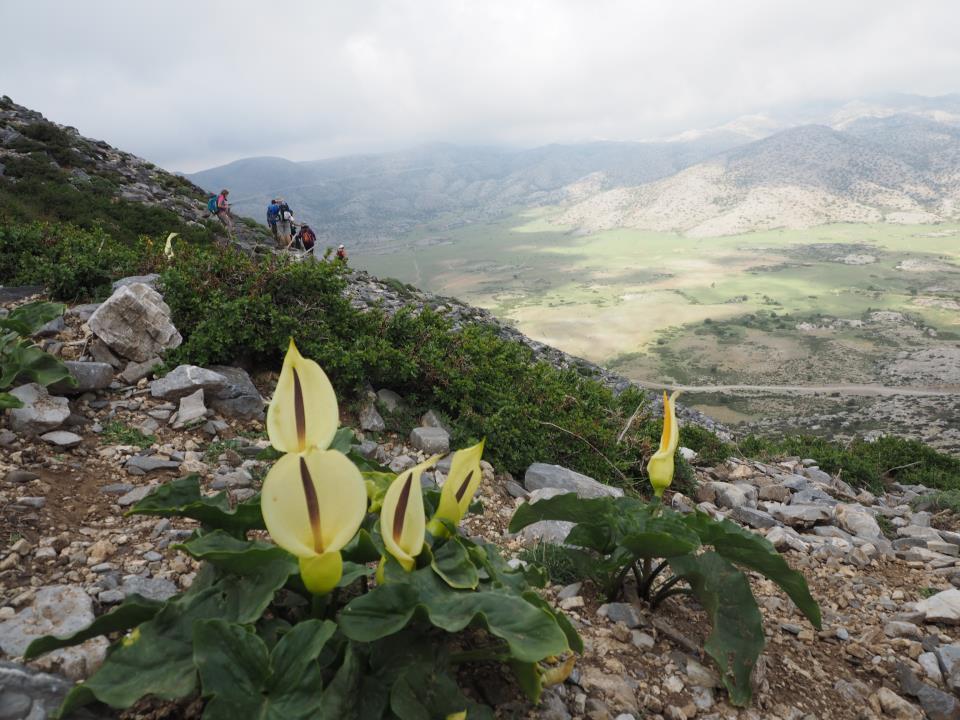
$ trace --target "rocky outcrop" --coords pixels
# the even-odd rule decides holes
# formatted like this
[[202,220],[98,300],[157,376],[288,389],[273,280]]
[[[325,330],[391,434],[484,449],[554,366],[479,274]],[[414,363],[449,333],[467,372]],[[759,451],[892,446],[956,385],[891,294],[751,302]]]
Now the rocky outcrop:
[[23,407],[9,410],[9,426],[16,433],[31,435],[44,433],[55,429],[64,423],[70,415],[68,399],[51,395],[46,388],[36,383],[30,383],[13,389],[10,393],[21,401]]
[[91,331],[115,353],[135,362],[144,362],[182,344],[182,337],[172,323],[170,309],[156,290],[142,283],[120,286],[93,314],[88,322]]

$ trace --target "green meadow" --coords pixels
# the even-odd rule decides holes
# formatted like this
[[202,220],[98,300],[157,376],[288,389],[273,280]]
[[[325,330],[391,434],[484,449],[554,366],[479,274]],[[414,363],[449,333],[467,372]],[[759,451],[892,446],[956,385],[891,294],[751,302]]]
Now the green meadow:
[[424,229],[410,234],[376,253],[354,253],[354,263],[381,277],[391,277],[492,310],[528,335],[641,380],[697,382],[871,382],[878,351],[907,342],[902,331],[891,341],[888,331],[870,326],[798,332],[797,323],[823,323],[823,316],[854,321],[866,318],[871,310],[903,312],[912,328],[927,328],[948,341],[960,331],[960,225],[844,224],[801,230],[778,230],[715,238],[688,238],[676,234],[623,229],[584,235],[550,223],[550,208],[513,215],[499,222],[444,230]]

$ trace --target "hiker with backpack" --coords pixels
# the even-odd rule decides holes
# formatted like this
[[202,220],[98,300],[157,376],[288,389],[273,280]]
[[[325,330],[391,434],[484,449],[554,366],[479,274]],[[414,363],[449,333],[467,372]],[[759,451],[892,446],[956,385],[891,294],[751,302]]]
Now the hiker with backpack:
[[283,246],[279,240],[277,224],[278,224],[280,211],[280,206],[277,199],[271,199],[270,203],[267,207],[266,216],[266,220],[274,238],[277,247],[282,248]]
[[292,242],[292,230],[293,214],[291,209],[284,199],[278,197],[278,216],[277,229],[278,237],[277,241],[278,247],[285,248],[289,248]]
[[335,256],[335,260],[344,264],[346,264],[347,260],[347,253],[343,244],[340,244],[336,252]]
[[296,247],[312,254],[316,243],[316,236],[313,230],[307,224],[303,224],[295,236],[292,244]]
[[228,200],[229,190],[223,189],[219,194],[210,198],[207,207],[211,214],[215,215],[226,228],[230,234],[233,234],[233,219]]

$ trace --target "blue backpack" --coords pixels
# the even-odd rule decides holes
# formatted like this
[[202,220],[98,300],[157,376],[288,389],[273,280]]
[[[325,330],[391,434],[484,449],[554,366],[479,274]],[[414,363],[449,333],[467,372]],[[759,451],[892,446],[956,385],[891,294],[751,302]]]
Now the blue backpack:
[[207,210],[212,214],[216,214],[218,210],[218,195],[211,195],[207,203]]

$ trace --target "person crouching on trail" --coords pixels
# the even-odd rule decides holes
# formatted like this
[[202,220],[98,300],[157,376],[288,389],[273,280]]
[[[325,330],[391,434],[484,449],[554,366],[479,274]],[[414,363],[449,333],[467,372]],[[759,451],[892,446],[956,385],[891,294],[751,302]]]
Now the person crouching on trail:
[[293,243],[295,248],[304,250],[308,253],[312,254],[316,243],[316,236],[313,230],[306,224],[302,224],[295,237]]
[[215,214],[221,222],[227,229],[231,235],[234,231],[234,227],[232,214],[228,200],[229,190],[223,189],[216,198],[216,209]]
[[277,246],[280,248],[288,248],[292,241],[292,230],[293,214],[288,204],[281,197],[277,201],[279,207],[277,229],[278,234],[277,239]]
[[270,203],[267,207],[266,216],[266,220],[274,238],[275,244],[279,247],[283,247],[279,241],[277,224],[279,219],[280,207],[276,199],[271,199]]
[[346,264],[347,260],[347,253],[343,244],[339,245],[335,255],[335,260],[339,262]]

